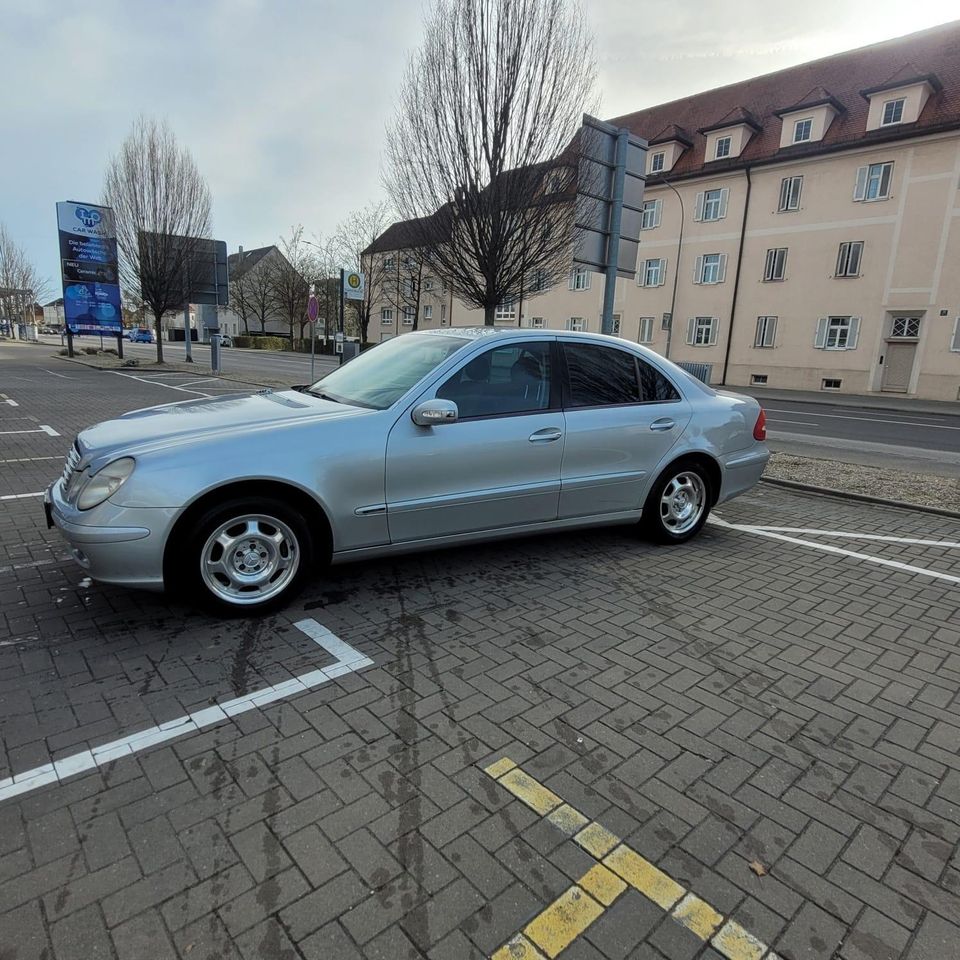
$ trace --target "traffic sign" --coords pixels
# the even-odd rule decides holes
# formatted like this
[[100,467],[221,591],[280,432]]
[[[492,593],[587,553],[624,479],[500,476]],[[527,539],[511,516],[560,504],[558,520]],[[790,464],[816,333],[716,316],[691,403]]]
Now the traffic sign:
[[364,299],[365,287],[365,277],[363,273],[353,271],[343,270],[343,295],[345,299],[360,300]]
[[319,308],[318,299],[312,295],[309,298],[307,308],[307,314],[310,321],[315,322],[318,316]]

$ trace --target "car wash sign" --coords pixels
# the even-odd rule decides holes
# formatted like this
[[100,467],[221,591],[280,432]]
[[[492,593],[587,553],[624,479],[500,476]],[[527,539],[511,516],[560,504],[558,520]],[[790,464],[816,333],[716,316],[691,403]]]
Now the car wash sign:
[[68,201],[56,203],[57,211],[65,320],[67,327],[74,333],[92,333],[117,336],[123,332],[118,267],[118,253],[113,213],[110,208]]

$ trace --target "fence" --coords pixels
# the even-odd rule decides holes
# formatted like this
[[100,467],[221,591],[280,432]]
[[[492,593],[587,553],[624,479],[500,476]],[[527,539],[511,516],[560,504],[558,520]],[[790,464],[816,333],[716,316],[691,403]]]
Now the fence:
[[677,361],[677,365],[705,384],[709,384],[711,380],[713,364],[704,362],[682,361]]

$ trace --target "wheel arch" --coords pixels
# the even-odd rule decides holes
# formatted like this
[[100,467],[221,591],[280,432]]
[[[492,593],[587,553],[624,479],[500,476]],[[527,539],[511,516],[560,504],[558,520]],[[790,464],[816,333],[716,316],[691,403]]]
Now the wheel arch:
[[184,542],[203,513],[217,504],[242,497],[269,497],[278,499],[303,515],[314,538],[314,554],[321,564],[328,562],[332,552],[333,540],[333,528],[327,512],[317,499],[301,488],[285,481],[270,479],[243,479],[229,482],[208,490],[190,502],[177,519],[166,540],[163,557],[163,574],[165,586],[174,581],[173,570],[175,549]]
[[708,452],[700,450],[684,451],[667,462],[657,473],[654,483],[651,487],[651,493],[658,480],[666,473],[684,463],[695,463],[701,466],[706,470],[710,484],[710,505],[711,509],[718,501],[722,483],[722,471],[719,461]]

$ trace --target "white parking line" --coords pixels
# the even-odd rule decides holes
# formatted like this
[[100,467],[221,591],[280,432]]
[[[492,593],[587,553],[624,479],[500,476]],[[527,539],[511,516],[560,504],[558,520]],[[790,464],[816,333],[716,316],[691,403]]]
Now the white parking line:
[[373,664],[373,660],[361,654],[316,621],[309,619],[293,624],[338,660],[332,665],[166,722],[159,725],[15,775],[0,782],[0,801],[24,794],[51,783],[62,782],[70,777],[175,738],[221,723],[233,716],[316,687],[340,676],[361,670]]
[[61,373],[58,373],[54,371],[44,368],[44,371],[51,375],[59,378],[68,379],[75,379],[75,378],[67,376]]
[[61,559],[47,559],[18,564],[14,564],[0,567],[0,574],[8,573],[25,569],[32,569],[37,567],[46,565],[66,563],[70,562],[70,557]]
[[960,548],[960,542],[907,538],[892,536],[817,529],[772,526],[750,525],[752,530],[827,536],[841,538],[897,543],[911,545],[932,546],[946,548]]
[[0,501],[23,499],[43,496],[43,492],[15,494],[5,495],[0,495]]
[[66,459],[62,456],[43,456],[39,457],[16,458],[8,459],[0,459],[0,465],[4,464],[54,460],[61,460]]
[[191,394],[212,399],[213,395],[199,391],[186,389],[186,388],[163,382],[157,379],[150,379],[116,371],[108,371],[122,377],[136,380],[143,383],[162,386],[177,391]]
[[945,573],[904,563],[886,558],[878,557],[817,542],[789,536],[779,533],[747,525],[729,523],[718,516],[712,514],[708,519],[716,525],[755,535],[811,548],[835,555],[839,555],[895,569],[903,572],[925,576],[953,583],[960,584],[960,576]]
[[13,407],[18,407],[19,405],[17,401],[11,399],[5,394],[0,394],[0,400],[9,405]]
[[48,425],[40,424],[37,429],[23,430],[0,431],[0,435],[26,434],[29,433],[44,433],[52,437],[57,437],[61,435]]

